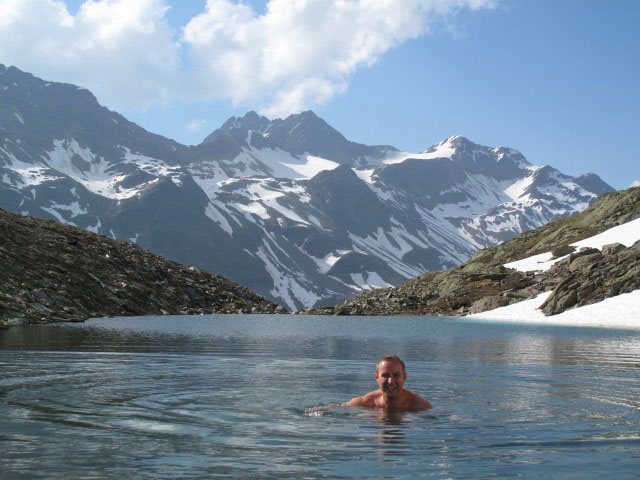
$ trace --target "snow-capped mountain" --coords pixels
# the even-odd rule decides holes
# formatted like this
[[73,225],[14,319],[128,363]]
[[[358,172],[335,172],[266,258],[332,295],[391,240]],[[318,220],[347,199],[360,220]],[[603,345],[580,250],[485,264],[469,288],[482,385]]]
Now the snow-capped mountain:
[[602,192],[614,190],[593,173],[571,178],[548,166],[532,166],[516,149],[482,147],[456,135],[420,153],[403,153],[390,146],[366,146],[349,141],[311,111],[272,121],[251,112],[241,118],[232,118],[197,146],[189,147],[149,132],[98,104],[90,92],[72,85],[45,82],[13,67],[0,67],[0,206],[11,211],[70,223],[115,238],[131,241],[173,260],[221,274],[295,310],[334,302],[367,288],[389,286],[428,270],[447,268],[465,261],[477,250],[497,243],[556,218],[580,212]]

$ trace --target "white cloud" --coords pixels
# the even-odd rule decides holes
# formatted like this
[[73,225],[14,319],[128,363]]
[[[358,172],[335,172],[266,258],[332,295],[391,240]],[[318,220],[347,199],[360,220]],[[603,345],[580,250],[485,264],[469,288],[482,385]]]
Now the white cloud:
[[347,88],[350,77],[359,68],[372,65],[386,52],[404,42],[429,32],[431,25],[465,7],[474,9],[493,7],[494,1],[488,0],[270,0],[264,14],[259,15],[244,4],[236,4],[229,0],[208,0],[205,12],[197,16],[184,28],[183,41],[191,47],[195,59],[208,73],[203,79],[215,79],[214,84],[236,103],[262,104],[262,111],[272,116],[282,116],[326,101]]
[[634,182],[629,186],[632,187],[636,187],[640,186],[640,181],[636,181]]
[[167,7],[165,0],[112,0],[88,1],[82,4],[76,15],[71,15],[63,2],[55,0],[0,0],[0,62],[17,67],[49,80],[63,81],[83,86],[94,92],[102,103],[124,109],[143,108],[172,97],[179,69],[180,59],[174,31],[164,18]]
[[476,9],[493,7],[496,0],[270,0],[260,15],[247,4],[229,0],[208,0],[204,12],[197,15],[180,31],[170,26],[165,16],[171,2],[167,0],[95,0],[83,2],[77,14],[71,15],[63,2],[56,0],[0,0],[0,61],[18,66],[43,78],[79,84],[93,91],[102,103],[120,110],[141,108],[169,100],[206,100],[228,97],[236,104],[258,109],[272,116],[282,116],[321,104],[347,89],[351,77],[357,69],[373,65],[388,51],[406,41],[428,33],[435,23],[449,18],[462,8]]
[[201,130],[207,124],[207,120],[205,119],[194,119],[194,120],[187,124],[186,127],[190,132],[197,132]]

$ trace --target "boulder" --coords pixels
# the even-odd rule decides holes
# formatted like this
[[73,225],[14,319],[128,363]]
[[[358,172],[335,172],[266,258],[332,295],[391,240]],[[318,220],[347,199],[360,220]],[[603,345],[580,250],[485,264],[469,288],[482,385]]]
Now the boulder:
[[568,245],[565,245],[558,247],[551,250],[551,252],[553,259],[554,259],[568,255],[574,252],[575,252],[576,248],[575,246]]
[[576,289],[572,288],[573,289],[566,289],[555,291],[553,292],[540,308],[547,316],[560,313],[574,306],[578,303],[578,297]]
[[605,245],[602,248],[602,254],[605,255],[613,255],[618,253],[627,248],[626,247],[623,243],[616,242],[616,243]]
[[478,300],[472,304],[469,310],[471,314],[484,312],[508,305],[514,303],[512,299],[508,297],[504,296],[487,296],[489,297],[484,297]]
[[576,258],[572,260],[569,266],[569,269],[571,272],[585,268],[591,268],[593,264],[602,258],[602,254],[598,251],[595,251],[598,253],[592,253],[587,255],[583,255]]

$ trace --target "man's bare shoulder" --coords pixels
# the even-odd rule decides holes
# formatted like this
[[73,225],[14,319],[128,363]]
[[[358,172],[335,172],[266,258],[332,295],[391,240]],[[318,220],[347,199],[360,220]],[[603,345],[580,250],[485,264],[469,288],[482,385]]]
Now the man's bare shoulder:
[[360,397],[357,397],[344,404],[346,406],[356,406],[375,407],[377,406],[376,399],[380,397],[383,393],[379,390],[376,390]]
[[430,409],[434,406],[428,401],[416,393],[408,390],[406,390],[412,398],[410,404],[410,408],[415,410]]

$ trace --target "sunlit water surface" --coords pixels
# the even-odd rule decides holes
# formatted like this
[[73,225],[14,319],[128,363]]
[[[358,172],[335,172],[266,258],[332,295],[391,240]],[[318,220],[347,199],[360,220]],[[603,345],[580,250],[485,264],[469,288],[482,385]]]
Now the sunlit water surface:
[[[191,317],[151,317],[99,319],[80,324],[39,326],[0,332],[0,478],[34,478],[512,478],[638,478],[640,462],[640,331],[474,323],[451,319],[423,317],[382,317],[213,316]],[[376,358],[392,352],[406,359],[409,376],[406,387],[418,392],[437,406],[432,411],[387,414],[359,407],[335,409],[318,416],[303,415],[305,408],[347,400],[374,389],[373,369]]]

